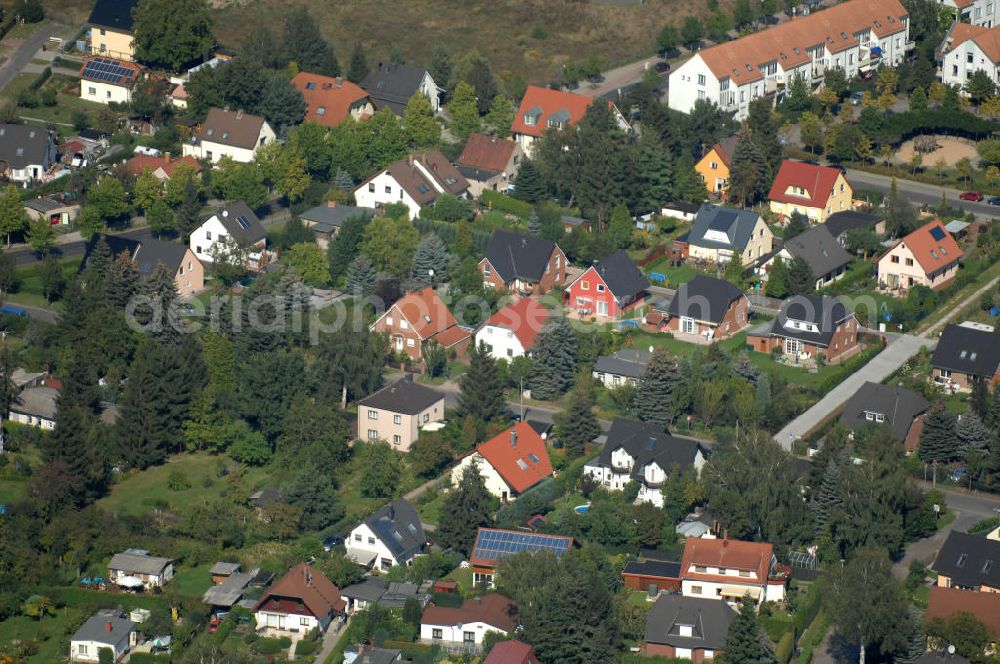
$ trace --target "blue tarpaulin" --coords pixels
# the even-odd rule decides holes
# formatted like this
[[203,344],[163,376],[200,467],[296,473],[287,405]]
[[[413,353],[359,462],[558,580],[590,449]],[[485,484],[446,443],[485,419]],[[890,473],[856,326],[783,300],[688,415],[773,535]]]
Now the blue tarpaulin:
[[989,310],[991,317],[995,317],[999,315],[1000,315],[1000,306],[992,306]]

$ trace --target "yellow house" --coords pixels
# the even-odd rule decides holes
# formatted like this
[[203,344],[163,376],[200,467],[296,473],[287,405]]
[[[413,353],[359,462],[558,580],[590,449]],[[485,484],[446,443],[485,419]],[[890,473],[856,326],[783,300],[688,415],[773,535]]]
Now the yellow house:
[[771,211],[784,219],[790,218],[795,212],[804,215],[813,223],[824,223],[829,216],[835,213],[850,210],[853,197],[853,190],[841,171],[835,168],[784,159],[775,178],[769,195]]
[[695,170],[701,175],[707,190],[721,197],[725,197],[729,182],[731,164],[736,144],[736,136],[734,135],[723,139],[708,151],[695,166]]
[[139,0],[98,0],[88,20],[88,40],[87,47],[89,55],[110,57],[119,60],[132,61],[135,57],[132,13]]
[[723,264],[729,262],[735,254],[739,254],[742,264],[747,266],[771,252],[774,246],[774,235],[760,215],[753,211],[726,207],[705,203],[700,208],[693,222],[692,228],[688,234],[688,256],[693,259]]

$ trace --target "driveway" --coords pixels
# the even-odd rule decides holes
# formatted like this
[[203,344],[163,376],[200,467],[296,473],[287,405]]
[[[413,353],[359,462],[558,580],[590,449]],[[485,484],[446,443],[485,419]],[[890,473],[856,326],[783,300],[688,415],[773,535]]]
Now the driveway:
[[[897,187],[899,192],[905,199],[914,204],[940,205],[943,192],[949,205],[961,208],[978,216],[996,219],[1000,217],[1000,207],[988,205],[985,201],[980,203],[965,201],[959,199],[960,190],[903,179],[896,179]],[[885,176],[852,169],[847,169],[847,177],[855,191],[866,189],[886,193],[890,191],[892,178]]]
[[66,26],[55,23],[51,23],[44,26],[15,50],[0,69],[0,91],[4,90],[19,73],[29,64],[35,53],[39,51],[49,38],[66,29]]
[[773,437],[785,450],[790,450],[795,439],[806,435],[821,424],[824,420],[841,408],[856,391],[860,385],[867,381],[879,383],[889,376],[920,350],[922,346],[933,348],[937,341],[910,335],[901,335],[889,342],[885,349],[855,373],[840,383],[815,404],[789,423]]

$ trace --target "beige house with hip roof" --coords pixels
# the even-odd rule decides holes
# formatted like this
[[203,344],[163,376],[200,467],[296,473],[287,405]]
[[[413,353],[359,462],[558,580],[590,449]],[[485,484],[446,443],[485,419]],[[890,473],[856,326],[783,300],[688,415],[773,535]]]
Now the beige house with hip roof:
[[358,440],[384,440],[392,444],[393,448],[406,453],[419,436],[420,429],[430,423],[443,421],[444,415],[444,395],[430,388],[413,382],[411,374],[402,379],[374,393],[358,402]]
[[235,111],[213,108],[208,113],[204,121],[191,140],[183,144],[183,155],[218,163],[224,157],[243,163],[252,162],[259,148],[276,141],[276,134],[269,124],[261,117],[245,113],[240,110]]

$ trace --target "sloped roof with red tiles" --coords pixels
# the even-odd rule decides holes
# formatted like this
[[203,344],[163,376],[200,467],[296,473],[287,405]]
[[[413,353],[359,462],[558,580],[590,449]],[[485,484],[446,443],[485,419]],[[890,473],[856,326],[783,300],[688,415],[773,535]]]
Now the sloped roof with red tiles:
[[497,472],[512,489],[518,493],[522,493],[552,474],[553,470],[544,441],[535,429],[526,421],[522,421],[500,433],[491,439],[477,446],[477,451]]
[[[775,177],[769,196],[770,200],[783,203],[797,204],[812,208],[824,208],[833,191],[840,171],[832,167],[817,165],[791,160],[783,160]],[[789,186],[804,189],[807,195],[800,195],[788,192]]]
[[506,139],[474,132],[469,138],[463,150],[456,163],[459,166],[498,173],[504,172],[513,154],[517,144],[513,141]]
[[524,297],[517,301],[501,309],[490,317],[483,325],[496,327],[511,330],[519,340],[523,349],[527,351],[532,347],[537,336],[552,313],[532,297]]
[[531,645],[525,643],[517,640],[510,640],[497,643],[490,651],[488,656],[483,660],[482,664],[537,664],[538,660]]
[[342,598],[339,588],[335,585],[320,571],[305,563],[300,563],[291,569],[265,592],[255,606],[255,611],[266,604],[270,603],[282,605],[282,600],[298,600],[315,618],[321,618],[332,611],[339,612],[345,608],[347,602]]
[[957,613],[962,612],[970,613],[986,626],[995,636],[1000,634],[1000,593],[980,592],[971,591],[954,588],[946,588],[931,586],[925,619],[926,623],[937,618],[946,619]]
[[126,162],[126,169],[129,174],[137,176],[147,169],[154,172],[161,168],[168,178],[172,176],[174,169],[181,164],[187,164],[193,168],[195,172],[199,172],[203,169],[200,162],[192,156],[189,155],[178,158],[157,157],[145,155],[135,155]]
[[421,625],[440,625],[444,626],[461,625],[477,622],[481,622],[509,633],[518,625],[515,618],[516,606],[510,599],[495,593],[468,599],[459,608],[441,607],[429,603],[422,614]]
[[302,93],[307,105],[305,120],[332,127],[346,119],[355,105],[362,104],[369,99],[368,93],[359,86],[344,79],[303,72],[299,72],[292,80],[292,84]]
[[955,21],[949,30],[945,44],[942,49],[942,54],[946,54],[960,48],[966,42],[971,40],[978,45],[994,64],[1000,63],[1000,26],[989,28]]
[[[566,121],[569,126],[574,126],[582,119],[594,98],[532,85],[527,87],[511,128],[512,132],[539,137],[543,136],[548,126],[549,118],[554,114],[567,116]],[[525,123],[525,117],[528,113],[537,118],[532,126]]]
[[735,581],[736,577],[726,577],[715,575],[691,572],[692,565],[750,571],[757,573],[754,582],[764,583],[767,579],[773,555],[773,546],[769,543],[759,543],[725,539],[710,539],[690,538],[686,541],[681,563],[681,579],[691,578],[707,580],[716,579],[722,582]]
[[434,335],[433,339],[444,348],[450,348],[472,337],[471,332],[456,325]]
[[456,325],[457,321],[432,287],[428,286],[420,290],[407,293],[403,298],[396,302],[390,310],[395,309],[402,315],[421,339],[426,340]]
[[695,56],[702,59],[717,79],[729,78],[736,87],[763,79],[761,66],[777,61],[784,70],[804,65],[811,60],[808,49],[821,46],[834,53],[858,46],[856,33],[869,30],[877,37],[882,38],[906,30],[902,19],[909,14],[899,0],[850,0],[803,17],[702,50]]
[[963,251],[954,238],[946,229],[940,220],[935,220],[917,229],[899,240],[893,248],[901,244],[909,250],[925,273],[929,275],[949,266],[962,257]]

